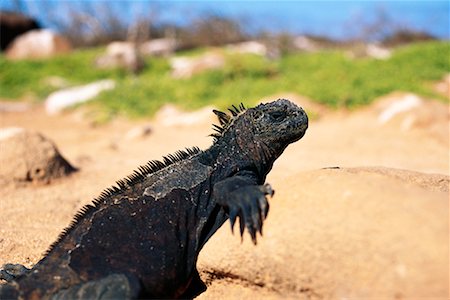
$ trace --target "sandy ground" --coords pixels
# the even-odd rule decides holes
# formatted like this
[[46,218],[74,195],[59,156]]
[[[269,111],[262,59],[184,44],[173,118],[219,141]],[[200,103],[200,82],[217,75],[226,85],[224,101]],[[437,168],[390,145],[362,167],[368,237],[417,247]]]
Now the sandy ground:
[[[263,297],[273,299],[416,299],[420,297],[447,299],[449,295],[449,230],[448,213],[449,161],[448,106],[438,103],[439,111],[444,111],[444,117],[426,118],[412,114],[403,114],[382,125],[379,121],[380,104],[362,110],[350,112],[330,112],[311,106],[311,110],[317,117],[312,120],[306,136],[299,142],[290,146],[276,163],[268,179],[276,191],[265,227],[265,235],[255,247],[246,235],[242,244],[239,237],[231,234],[228,224],[220,229],[200,254],[198,267],[209,288],[199,299],[250,299]],[[186,147],[195,146],[205,149],[210,145],[211,119],[202,115],[195,124],[166,125],[162,118],[138,122],[119,119],[105,125],[94,126],[78,111],[48,117],[40,106],[23,112],[0,112],[0,127],[18,126],[38,131],[54,141],[64,156],[81,171],[68,177],[44,184],[9,185],[2,187],[0,229],[0,263],[13,262],[33,266],[70,220],[76,211],[117,180],[129,174],[139,165]],[[146,136],[133,136],[132,130],[151,124],[152,132]],[[411,123],[411,115],[422,122]]]

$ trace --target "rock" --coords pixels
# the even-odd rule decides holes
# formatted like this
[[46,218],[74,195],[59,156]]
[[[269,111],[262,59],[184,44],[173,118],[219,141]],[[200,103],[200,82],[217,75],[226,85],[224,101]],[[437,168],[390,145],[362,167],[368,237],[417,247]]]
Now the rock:
[[23,102],[5,101],[0,101],[0,112],[24,112],[30,109],[31,108],[31,104]]
[[24,59],[33,59],[48,58],[56,55],[70,52],[72,49],[71,43],[64,37],[48,29],[38,29],[36,30],[32,30],[25,33],[16,38],[9,46],[6,51],[6,57],[13,60]]
[[315,41],[310,38],[306,36],[301,35],[294,38],[292,42],[293,42],[293,46],[298,50],[308,52],[315,52],[321,49],[321,48]]
[[0,129],[0,182],[6,183],[15,182],[49,182],[54,179],[68,175],[76,170],[59,152],[57,148],[53,142],[42,135],[38,133],[15,127],[9,127]]
[[[217,279],[212,281],[206,292],[200,295],[199,299],[211,299],[239,289],[244,284],[253,288],[253,292],[246,295],[245,299],[255,299],[265,291],[275,291],[277,299],[416,299],[424,297],[444,299],[448,296],[448,268],[449,262],[448,249],[448,212],[449,208],[448,193],[449,176],[435,175],[384,168],[353,168],[349,169],[325,169],[299,173],[286,178],[268,179],[276,191],[264,229],[264,237],[260,238],[257,246],[253,246],[246,231],[243,244],[237,234],[231,236],[228,221],[206,245],[199,258],[199,268],[202,278],[211,278],[211,272]],[[230,284],[223,289],[220,279],[226,279]]]
[[176,40],[171,38],[162,38],[158,39],[155,39],[147,41],[141,44],[139,48],[141,55],[146,56],[168,56],[174,53],[176,49]]
[[423,105],[423,100],[415,94],[406,94],[401,96],[394,99],[391,99],[379,102],[379,107],[382,107],[382,111],[378,114],[378,122],[382,124],[386,123],[391,120],[395,117],[402,113],[410,111],[414,109]]
[[217,52],[208,52],[200,56],[194,57],[175,57],[170,60],[172,71],[172,76],[175,78],[188,78],[194,75],[202,72],[208,70],[214,69],[218,69],[222,68],[225,64],[225,59],[223,55]]
[[109,69],[112,68],[123,68],[128,70],[131,72],[136,73],[142,70],[144,66],[144,63],[139,53],[135,44],[130,42],[121,42],[117,41],[109,44],[106,48],[106,53],[95,60],[95,65],[99,68]]
[[203,108],[199,110],[191,112],[185,112],[181,111],[175,106],[170,104],[166,104],[156,113],[155,117],[155,121],[160,124],[171,127],[174,126],[190,126],[198,124],[210,123],[215,121],[214,114],[212,113],[213,107],[209,106]]
[[96,59],[95,64],[98,68],[108,69],[115,68],[123,68],[136,74],[144,68],[145,64],[143,57],[148,56],[167,56],[173,53],[176,49],[176,43],[175,39],[163,38],[161,39],[156,39],[145,42],[139,45],[131,42],[116,41],[109,44],[106,48],[106,53]]
[[45,107],[48,114],[54,114],[58,113],[64,109],[75,104],[82,103],[90,100],[94,98],[103,91],[110,90],[115,88],[115,80],[101,80],[86,85],[74,87],[57,91],[49,95],[45,101]]
[[269,53],[268,52],[266,45],[260,42],[256,41],[245,41],[247,42],[243,42],[234,44],[230,44],[226,46],[226,49],[230,51],[230,52],[239,53],[254,54],[258,55],[265,56]]
[[17,37],[26,32],[31,30],[40,28],[40,27],[36,20],[20,13],[9,11],[0,11],[0,37],[1,35],[0,44],[0,49],[5,50],[12,41]]
[[448,143],[448,128],[450,120],[450,107],[446,104],[435,100],[423,98],[411,93],[395,92],[374,100],[374,103],[368,108],[376,114],[377,121],[380,125],[387,126],[394,126],[399,128],[404,131],[416,129],[424,130],[434,135],[441,140]]
[[146,137],[147,136],[151,134],[153,130],[152,126],[148,124],[140,126],[137,126],[129,130],[125,135],[125,139],[128,140],[133,140]]
[[383,60],[387,59],[391,57],[391,51],[388,49],[376,44],[369,44],[367,45],[366,46],[366,50],[367,56],[378,59]]
[[352,59],[371,57],[372,58],[383,60],[387,59],[391,57],[391,50],[381,45],[372,43],[362,43],[356,42],[355,44],[351,45],[351,49],[347,51],[347,56]]

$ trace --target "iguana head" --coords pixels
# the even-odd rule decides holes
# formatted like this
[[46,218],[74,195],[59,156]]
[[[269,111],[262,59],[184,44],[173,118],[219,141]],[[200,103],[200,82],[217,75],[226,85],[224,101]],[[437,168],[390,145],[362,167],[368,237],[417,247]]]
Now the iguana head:
[[248,110],[252,124],[254,137],[268,144],[284,144],[286,145],[299,140],[303,137],[308,127],[308,118],[304,110],[288,100],[284,99],[278,99],[280,100],[265,104],[261,104],[254,108]]
[[272,152],[277,156],[280,155],[287,146],[303,137],[308,127],[308,118],[304,110],[288,100],[284,99],[279,100],[265,104],[261,104],[253,108],[245,109],[242,104],[238,107],[233,106],[230,110],[231,116],[222,112],[214,111],[219,118],[221,126],[214,126],[218,133],[213,135],[217,140],[228,135],[234,136],[240,148],[264,148]]

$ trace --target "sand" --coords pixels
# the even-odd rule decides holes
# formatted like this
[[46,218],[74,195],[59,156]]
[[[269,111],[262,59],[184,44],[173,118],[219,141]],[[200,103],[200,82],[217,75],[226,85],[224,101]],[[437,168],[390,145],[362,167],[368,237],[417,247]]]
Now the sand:
[[[290,146],[276,163],[267,180],[276,191],[264,229],[264,235],[254,247],[247,233],[242,244],[239,236],[231,234],[228,222],[209,241],[200,255],[198,265],[202,277],[209,288],[198,299],[324,299],[377,298],[416,299],[420,297],[447,299],[449,294],[449,235],[448,208],[449,165],[448,106],[438,103],[438,108],[447,110],[443,120],[436,117],[424,122],[420,116],[411,111],[384,123],[379,120],[380,107],[375,105],[361,110],[340,112],[319,111],[302,140]],[[0,112],[0,127],[15,126],[37,131],[54,141],[66,159],[81,170],[66,178],[55,180],[48,184],[9,184],[2,187],[0,229],[0,265],[7,262],[22,263],[29,267],[36,263],[77,211],[117,180],[129,174],[139,165],[186,147],[195,146],[205,149],[211,144],[211,119],[202,117],[198,122],[184,123],[164,122],[160,119],[137,121],[118,119],[103,125],[95,125],[79,110],[48,117],[41,106],[35,106],[22,112]],[[139,129],[150,125],[152,133],[139,135]]]

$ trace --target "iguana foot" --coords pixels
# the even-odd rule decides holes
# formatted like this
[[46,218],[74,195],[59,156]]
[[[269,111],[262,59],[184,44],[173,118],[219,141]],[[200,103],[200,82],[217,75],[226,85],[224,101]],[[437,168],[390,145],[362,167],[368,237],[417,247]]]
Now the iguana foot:
[[5,281],[10,282],[23,275],[30,271],[30,269],[29,269],[24,266],[20,264],[16,264],[6,263],[8,264],[4,264],[0,270],[0,279],[7,280]]
[[234,226],[237,216],[239,216],[240,228],[240,235],[243,236],[244,229],[246,227],[252,238],[253,243],[256,244],[256,233],[259,231],[262,236],[262,228],[263,222],[267,216],[269,209],[269,204],[266,197],[268,195],[273,196],[274,191],[269,184],[267,184],[260,186],[245,186],[232,192],[229,196],[236,199],[236,201],[229,201],[228,204],[231,227],[233,232]]

